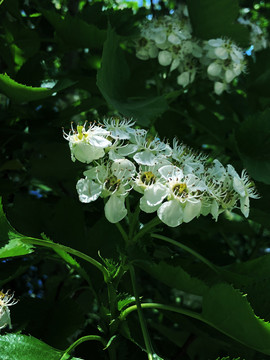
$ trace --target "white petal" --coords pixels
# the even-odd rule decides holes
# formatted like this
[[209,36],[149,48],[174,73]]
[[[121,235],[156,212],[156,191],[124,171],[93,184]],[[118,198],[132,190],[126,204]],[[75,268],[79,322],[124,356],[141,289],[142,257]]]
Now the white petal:
[[156,58],[158,55],[158,48],[154,45],[150,47],[148,53],[150,58]]
[[158,212],[157,211],[158,216],[162,222],[171,227],[175,227],[179,225],[183,222],[183,211],[180,203],[176,200],[172,200],[164,203],[159,207]]
[[117,148],[117,152],[118,154],[123,156],[124,157],[133,153],[137,151],[138,147],[138,146],[133,144],[129,144],[127,145],[122,147],[118,149]]
[[190,82],[190,77],[189,72],[185,71],[187,72],[184,72],[177,77],[177,81],[178,85],[180,85],[184,87],[186,87]]
[[104,150],[101,148],[97,148],[89,144],[85,143],[77,143],[79,144],[74,144],[72,148],[72,152],[75,158],[80,161],[84,163],[89,163],[100,158],[104,156]]
[[183,178],[183,171],[177,167],[173,165],[167,165],[163,166],[158,170],[162,177],[167,180],[168,179],[174,177],[180,178],[179,179],[179,180]]
[[227,71],[226,69],[225,76],[225,81],[228,83],[230,83],[236,76],[234,72],[232,70],[228,69]]
[[96,147],[101,148],[105,148],[109,146],[111,146],[111,142],[103,137],[102,136],[94,135],[95,136],[91,136],[89,139],[90,144]]
[[155,183],[157,184],[150,185],[145,191],[144,194],[146,201],[149,206],[155,206],[161,203],[167,195],[168,195],[169,191],[165,186],[159,183]]
[[167,37],[166,32],[162,29],[158,31],[157,31],[155,35],[153,36],[153,40],[158,44],[162,44],[166,41]]
[[197,200],[199,201],[193,202],[187,202],[183,212],[184,212],[183,221],[186,223],[190,222],[192,220],[200,215],[201,207],[201,201]]
[[117,197],[119,196],[113,195],[112,195],[107,202],[104,209],[105,211],[105,215],[108,221],[112,223],[116,223],[120,221],[127,215],[127,211],[125,207],[125,197],[123,196]]
[[120,159],[115,161],[114,161],[111,167],[112,172],[117,178],[118,179],[128,179],[134,176],[136,171],[136,167],[135,166],[130,160],[126,159]]
[[246,195],[245,187],[243,181],[238,177],[234,177],[233,180],[233,187],[236,192],[242,197],[245,197]]
[[249,197],[247,196],[243,197],[241,197],[240,200],[240,205],[241,211],[246,218],[249,216]]
[[167,66],[171,64],[172,60],[172,54],[169,52],[165,50],[164,51],[160,51],[158,55],[158,60],[160,64],[160,65],[165,66]]
[[101,193],[102,187],[101,185],[93,181],[86,179],[81,179],[77,182],[76,187],[79,196],[79,200],[84,203],[88,203],[94,201],[98,198]]
[[133,158],[138,164],[152,166],[156,164],[156,157],[151,151],[147,150],[136,153],[133,157]]
[[179,58],[177,58],[173,60],[170,68],[170,71],[173,71],[174,70],[179,66],[180,62]]
[[210,211],[213,217],[216,221],[218,220],[219,210],[219,206],[216,200],[213,200],[211,207],[211,211]]
[[225,48],[221,47],[217,47],[214,52],[215,52],[215,55],[219,58],[223,60],[227,59],[228,57],[228,52]]
[[215,82],[214,86],[214,90],[217,95],[221,95],[226,88],[226,85],[220,82]]
[[221,65],[220,65],[215,62],[214,62],[210,64],[207,69],[207,73],[211,76],[218,76],[221,72],[222,69]]
[[10,310],[9,309],[6,305],[3,309],[1,306],[0,311],[0,329],[6,327],[8,324],[10,329],[11,327]]
[[175,34],[171,33],[168,37],[168,41],[171,43],[175,45],[179,45],[181,43],[181,39],[177,36]]
[[160,204],[156,205],[157,206],[152,206],[148,205],[145,197],[143,195],[140,200],[140,209],[145,212],[148,213],[152,213],[156,211],[157,211],[160,206]]
[[218,38],[216,39],[212,39],[208,41],[208,44],[214,47],[219,47],[223,45],[224,41],[222,39]]

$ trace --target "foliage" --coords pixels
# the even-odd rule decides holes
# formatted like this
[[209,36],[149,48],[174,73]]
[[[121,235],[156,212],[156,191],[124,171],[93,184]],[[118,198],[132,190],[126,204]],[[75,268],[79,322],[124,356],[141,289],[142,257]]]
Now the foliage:
[[[0,344],[1,359],[29,359],[46,358],[63,360],[92,358],[116,360],[133,359],[176,359],[197,360],[216,359],[255,360],[268,359],[270,354],[270,315],[269,308],[270,270],[269,239],[270,150],[269,47],[246,55],[247,71],[232,81],[230,91],[217,95],[206,77],[197,78],[186,87],[177,86],[175,75],[153,58],[143,61],[136,57],[136,42],[140,36],[140,25],[148,18],[169,15],[176,6],[176,1],[135,2],[67,0],[37,1],[5,0],[0,3],[0,107],[1,134],[0,193],[2,200],[0,216],[0,300],[0,319],[13,326],[1,329]],[[133,118],[136,128],[147,130],[151,136],[172,141],[174,137],[206,156],[210,165],[217,158],[224,164],[232,164],[239,174],[244,167],[254,181],[261,199],[251,201],[249,219],[244,218],[240,210],[225,211],[215,223],[208,215],[173,228],[168,227],[149,213],[139,213],[138,194],[130,194],[127,206],[128,215],[117,225],[108,222],[104,214],[104,201],[100,198],[90,204],[79,203],[76,184],[85,168],[85,164],[71,161],[69,148],[62,134],[62,127],[67,134],[72,122],[74,126],[118,116]],[[247,16],[268,34],[270,9],[267,2],[221,0],[186,0],[195,37],[203,41],[217,37],[229,38],[246,51],[250,43],[248,28],[236,21],[242,9],[251,8]],[[18,303],[5,303],[8,288],[13,290]]]

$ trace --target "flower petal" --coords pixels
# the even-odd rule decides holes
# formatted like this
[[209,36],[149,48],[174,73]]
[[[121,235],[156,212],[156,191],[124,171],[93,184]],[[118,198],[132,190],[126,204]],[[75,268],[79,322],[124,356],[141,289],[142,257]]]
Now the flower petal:
[[201,211],[201,201],[197,200],[199,201],[192,202],[188,201],[187,203],[186,201],[186,207],[185,205],[184,212],[183,220],[186,224],[187,223],[194,219],[194,218],[199,216]]
[[157,211],[158,216],[162,222],[171,227],[175,227],[179,225],[183,222],[183,211],[180,202],[176,200],[172,200],[164,203],[159,207],[158,212]]
[[102,136],[94,135],[89,138],[89,143],[94,146],[98,148],[105,148],[111,145],[111,142],[103,137]]
[[241,197],[240,200],[240,205],[241,211],[246,218],[249,216],[249,197],[247,196],[243,197]]
[[119,196],[113,195],[112,195],[107,202],[104,209],[105,211],[105,215],[108,221],[112,223],[116,223],[120,221],[127,215],[127,211],[125,207],[125,197],[123,196],[117,197]]
[[135,175],[136,169],[135,165],[129,160],[127,159],[119,159],[114,161],[111,167],[112,172],[117,178],[118,179],[129,179],[133,177]]
[[138,164],[152,166],[156,164],[156,157],[151,151],[147,150],[136,153],[133,157],[133,158]]
[[86,178],[87,179],[81,179],[77,182],[76,187],[79,196],[79,200],[84,203],[89,203],[96,200],[99,196],[101,194],[102,186],[99,184]]
[[140,209],[143,211],[147,213],[152,213],[156,211],[157,211],[160,206],[160,204],[156,205],[157,206],[152,206],[148,205],[148,204],[145,197],[143,195],[140,200]]
[[80,161],[84,163],[89,163],[100,158],[104,156],[104,151],[102,148],[98,148],[91,145],[87,143],[78,143],[73,145],[71,150],[75,158]]
[[155,183],[157,184],[150,185],[145,191],[144,194],[146,201],[149,206],[155,206],[161,203],[167,195],[168,195],[169,191],[167,187],[159,183]]

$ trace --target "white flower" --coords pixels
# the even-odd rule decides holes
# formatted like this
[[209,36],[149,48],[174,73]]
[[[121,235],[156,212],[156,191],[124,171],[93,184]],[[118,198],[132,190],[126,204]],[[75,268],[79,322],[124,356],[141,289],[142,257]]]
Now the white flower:
[[8,325],[11,329],[11,323],[9,306],[11,306],[17,303],[18,301],[13,299],[14,295],[14,294],[5,293],[2,291],[0,291],[0,329],[3,328]]
[[160,65],[165,66],[167,66],[171,64],[172,60],[172,56],[171,52],[170,52],[166,50],[162,50],[164,51],[160,51],[158,55],[158,60],[160,64]]
[[[146,205],[150,211],[151,207],[157,209],[157,213],[160,220],[169,226],[174,227],[179,225],[183,222],[189,222],[195,217],[200,215],[201,205],[200,197],[202,192],[206,190],[205,184],[193,174],[187,175],[183,174],[182,170],[172,165],[165,165],[159,169],[159,172],[166,182],[166,184],[157,183],[150,186],[144,191],[144,198],[141,202],[141,209],[143,209]],[[168,200],[163,203],[166,198]]]
[[140,40],[136,42],[136,56],[141,60],[147,60],[150,58],[156,58],[158,55],[158,49],[153,40],[148,40],[144,38],[141,38]]
[[177,77],[177,83],[182,86],[185,87],[188,85],[189,85],[190,81],[190,73],[187,71],[184,72]]
[[222,68],[221,64],[220,64],[215,61],[216,62],[212,62],[208,67],[207,70],[208,75],[215,77],[220,75],[220,74],[222,70]]
[[[119,159],[106,165],[103,164],[92,168],[84,172],[85,178],[78,181],[76,187],[80,201],[85,203],[89,203],[96,200],[100,197],[105,198],[110,197],[105,206],[105,217],[111,222],[117,222],[122,220],[126,215],[125,202],[125,198],[132,187],[130,184],[132,179],[135,175],[136,169],[133,163],[126,159]],[[119,212],[115,211],[116,206],[119,206]]]
[[225,90],[227,89],[227,85],[224,83],[216,81],[214,84],[214,90],[217,95],[221,95],[224,91]]
[[64,138],[69,141],[69,145],[70,147],[72,160],[75,161],[76,159],[84,163],[90,163],[94,160],[97,160],[105,155],[104,149],[112,144],[106,137],[109,135],[109,132],[102,128],[95,125],[91,125],[87,131],[84,126],[77,126],[77,131],[73,130],[68,134],[64,133]]
[[105,125],[106,129],[109,133],[111,138],[119,140],[126,140],[130,139],[130,134],[134,134],[135,130],[131,127],[136,123],[134,121],[126,119],[121,120],[117,118],[111,118],[107,120],[105,118],[103,121]]
[[133,144],[130,144],[122,145],[123,143],[116,140],[109,148],[109,156],[110,160],[114,160],[123,159],[123,158],[136,152],[137,148],[137,146]]
[[161,162],[165,159],[170,157],[172,151],[169,145],[163,142],[156,136],[152,141],[147,139],[147,134],[143,135],[139,135],[135,137],[137,145],[137,151],[133,158],[138,164],[143,165],[153,166],[161,161]]
[[197,154],[191,149],[185,145],[183,144],[179,144],[177,138],[173,139],[172,155],[172,159],[176,160],[178,164],[183,170],[184,174],[194,173],[196,175],[202,174],[204,170],[204,163],[206,159],[205,155],[199,153]]
[[158,171],[158,169],[162,166],[166,164],[170,164],[170,162],[166,160],[163,162],[161,162],[156,165],[152,166],[143,166],[145,165],[140,166],[139,170],[135,179],[133,180],[134,186],[133,188],[140,193],[144,193],[145,189],[154,184],[158,181],[160,180],[160,175]]
[[245,217],[249,217],[249,198],[259,199],[259,195],[256,192],[256,190],[253,183],[250,181],[249,177],[245,171],[244,169],[242,172],[241,177],[239,176],[235,170],[232,165],[228,165],[227,168],[229,175],[231,175],[233,179],[233,188],[238,195],[239,193],[240,201],[240,207],[241,211]]

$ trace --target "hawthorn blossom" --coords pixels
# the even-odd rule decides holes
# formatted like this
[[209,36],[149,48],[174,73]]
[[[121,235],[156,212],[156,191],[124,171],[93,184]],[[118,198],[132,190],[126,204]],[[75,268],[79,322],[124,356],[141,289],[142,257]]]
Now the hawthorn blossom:
[[75,131],[72,127],[72,131],[68,134],[64,133],[64,138],[69,141],[70,148],[72,161],[78,160],[84,163],[90,163],[94,160],[101,159],[104,155],[104,149],[112,144],[107,138],[110,133],[106,130],[99,126],[93,124],[89,126],[88,130],[86,130],[85,126],[80,126],[78,125]]
[[98,199],[98,197],[109,198],[105,205],[105,215],[108,220],[113,223],[119,222],[126,216],[127,212],[125,205],[125,198],[132,187],[130,185],[131,180],[135,173],[135,167],[133,163],[126,159],[119,159],[105,165],[103,164],[92,168],[84,172],[85,178],[78,181],[76,187],[80,201],[85,203],[89,203]]
[[0,291],[0,329],[1,329],[8,325],[11,329],[11,323],[9,306],[15,305],[18,301],[14,299],[14,294],[9,294],[9,292],[5,293],[3,291]]
[[[77,131],[64,137],[71,143],[73,156],[82,161],[83,154],[85,162],[89,162],[88,152],[81,152],[81,158],[75,150],[78,143],[95,148],[94,152],[100,150],[99,157],[91,155],[91,166],[83,173],[85,177],[78,180],[76,187],[80,201],[84,203],[90,203],[100,198],[104,199],[105,204],[104,209],[107,220],[114,224],[125,218],[128,212],[125,205],[126,199],[133,189],[141,195],[139,202],[140,209],[148,214],[156,212],[161,221],[171,227],[175,227],[184,222],[186,223],[201,215],[205,216],[209,214],[217,221],[220,214],[226,210],[231,211],[240,206],[241,211],[246,218],[249,214],[249,198],[259,198],[254,186],[245,171],[239,176],[232,165],[223,166],[216,158],[212,162],[204,155],[196,152],[174,138],[172,147],[157,137],[152,138],[146,130],[134,128],[135,123],[130,120],[120,120],[112,118],[104,121],[105,127],[93,125],[87,130],[82,126],[77,126]],[[4,316],[10,315],[7,309]]]

